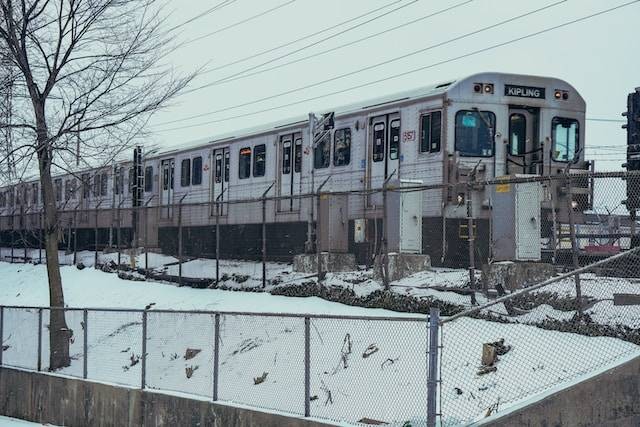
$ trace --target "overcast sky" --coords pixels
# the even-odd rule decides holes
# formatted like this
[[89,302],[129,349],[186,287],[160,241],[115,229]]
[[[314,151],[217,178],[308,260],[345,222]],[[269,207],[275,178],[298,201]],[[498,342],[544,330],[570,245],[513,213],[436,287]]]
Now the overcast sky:
[[[428,68],[421,71],[361,88],[266,112],[229,120],[227,118],[293,103],[377,80],[412,69],[429,66],[626,3],[631,0],[458,0],[454,1],[400,0],[228,0],[224,6],[174,30],[176,44],[185,42],[171,59],[178,69],[187,72],[203,66],[205,71],[192,84],[193,91],[183,95],[150,122],[153,141],[167,147],[260,125],[379,96],[423,86],[482,71],[497,71],[558,77],[571,83],[586,98],[588,118],[620,120],[626,105],[626,94],[640,85],[640,56],[637,52],[637,28],[640,16],[640,1],[600,16],[505,46]],[[618,168],[624,156],[625,134],[618,122],[587,121],[587,157],[600,160],[600,168]],[[328,83],[227,111],[217,111],[295,89],[381,62],[458,37],[545,6],[545,10],[424,52]],[[224,1],[177,1],[168,2],[172,9],[168,27],[182,24]],[[214,83],[227,77],[256,72],[365,38],[360,42],[299,62],[224,83]],[[345,22],[349,22],[296,43],[230,66],[225,65]],[[413,20],[456,5],[449,11],[409,24]],[[232,25],[269,10],[267,14],[238,25]],[[214,114],[187,120],[181,119],[209,112]],[[399,28],[378,36],[371,35],[397,26]]]

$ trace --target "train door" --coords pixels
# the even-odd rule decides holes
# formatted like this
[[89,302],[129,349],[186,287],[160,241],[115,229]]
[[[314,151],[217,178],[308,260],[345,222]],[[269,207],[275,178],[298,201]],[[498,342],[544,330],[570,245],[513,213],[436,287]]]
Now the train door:
[[298,133],[280,136],[278,153],[279,152],[279,196],[283,197],[279,202],[279,212],[295,211],[299,210],[300,199],[295,197],[300,194],[302,161],[302,134]]
[[[369,138],[369,142],[370,180],[369,187],[373,189],[378,189],[382,188],[384,181],[390,177],[399,178],[400,144],[401,126],[400,115],[397,113],[387,115],[374,117],[371,120],[371,130]],[[378,197],[372,197],[373,204],[376,204]]]
[[160,194],[161,214],[161,218],[166,219],[172,218],[173,211],[172,206],[173,200],[174,178],[174,170],[175,164],[174,159],[166,159],[161,161],[161,187]]
[[[212,196],[212,202],[225,202],[229,200],[230,157],[229,147],[225,147],[223,148],[215,149],[213,152],[213,167],[214,171],[213,175]],[[213,205],[212,215],[227,215],[228,209],[228,205],[224,203],[221,203],[217,205]],[[218,210],[216,213],[216,207],[217,206]]]
[[538,165],[541,164],[543,156],[538,138],[539,117],[538,110],[521,108],[511,108],[509,114],[509,137],[506,158],[508,174],[533,174],[538,173]]

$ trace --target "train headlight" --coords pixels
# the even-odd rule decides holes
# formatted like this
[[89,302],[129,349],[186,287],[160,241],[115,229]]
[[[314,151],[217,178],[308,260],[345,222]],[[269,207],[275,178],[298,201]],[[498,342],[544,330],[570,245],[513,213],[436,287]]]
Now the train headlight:
[[556,90],[554,94],[555,99],[559,100],[560,99],[562,98],[562,92],[558,90]]
[[474,93],[481,93],[482,91],[482,84],[476,83],[473,88],[474,89]]
[[578,207],[578,202],[574,200],[571,201],[571,206],[573,210],[577,209]]
[[457,198],[457,204],[459,205],[463,205],[465,202],[465,197],[464,193],[458,193]]
[[487,94],[493,94],[494,92],[494,85],[492,84],[484,84],[484,92]]

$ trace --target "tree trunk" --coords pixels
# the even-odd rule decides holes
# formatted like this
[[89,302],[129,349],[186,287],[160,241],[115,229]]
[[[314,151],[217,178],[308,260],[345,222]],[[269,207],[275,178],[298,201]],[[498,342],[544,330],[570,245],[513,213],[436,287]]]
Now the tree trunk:
[[[58,217],[53,182],[51,174],[51,151],[48,138],[48,133],[45,115],[44,102],[39,102],[34,105],[37,127],[38,161],[40,176],[42,203],[44,207],[44,234],[46,254],[46,262],[49,286],[50,306],[64,308],[64,297],[58,255]],[[50,348],[49,370],[54,371],[70,365],[69,344],[72,333],[66,325],[64,309],[51,309],[50,314],[49,328]]]

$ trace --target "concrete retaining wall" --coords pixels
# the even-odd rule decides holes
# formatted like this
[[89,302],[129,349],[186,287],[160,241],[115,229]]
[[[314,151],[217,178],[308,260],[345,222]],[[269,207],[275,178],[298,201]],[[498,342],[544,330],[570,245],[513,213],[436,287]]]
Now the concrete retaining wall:
[[497,414],[493,417],[480,424],[484,426],[517,426],[528,427],[549,426],[558,427],[615,426],[619,427],[628,426],[640,426],[640,356],[598,375],[552,394],[541,400],[517,410],[503,415]]
[[0,415],[18,418],[41,423],[49,423],[62,426],[194,426],[233,427],[328,427],[330,424],[262,412],[203,401],[119,387],[97,383],[5,368],[0,368]]

